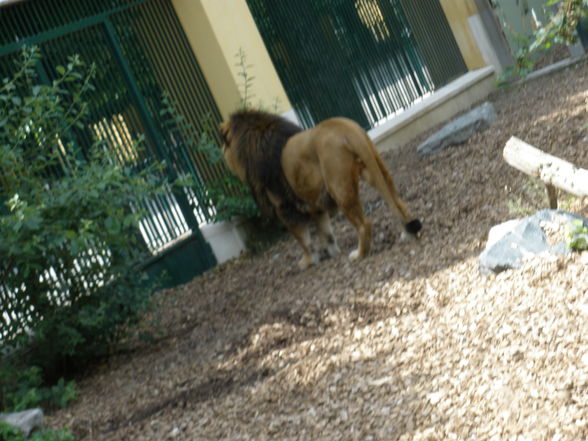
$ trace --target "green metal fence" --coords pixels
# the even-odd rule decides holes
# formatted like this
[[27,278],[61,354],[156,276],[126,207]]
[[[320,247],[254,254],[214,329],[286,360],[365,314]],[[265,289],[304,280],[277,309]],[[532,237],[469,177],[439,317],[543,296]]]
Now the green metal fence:
[[403,1],[399,0],[301,0],[286,2],[276,2],[272,0],[246,0],[291,102],[304,125],[310,126],[321,120],[334,115],[348,116],[367,128],[372,127],[410,105],[423,96],[467,71],[438,0]]
[[[77,53],[87,63],[96,63],[97,73],[94,83],[96,89],[90,101],[90,121],[85,128],[76,130],[72,135],[81,147],[89,146],[95,138],[102,139],[117,155],[120,161],[140,168],[155,160],[165,161],[167,178],[171,181],[180,176],[190,174],[197,183],[219,179],[227,173],[222,165],[211,165],[204,157],[187,147],[186,136],[196,136],[219,123],[221,118],[203,74],[186,37],[170,0],[30,0],[0,8],[0,77],[9,75],[13,67],[13,59],[23,45],[39,45],[42,55],[38,70],[40,80],[48,82],[56,76],[55,66],[66,64],[67,56]],[[149,272],[158,272],[163,267],[172,275],[169,285],[184,282],[216,264],[213,253],[199,231],[199,226],[213,219],[214,208],[206,196],[203,185],[184,190],[172,189],[164,196],[146,202],[147,215],[141,222],[141,233],[154,258],[148,265]],[[192,134],[174,130],[162,117],[164,91],[175,101],[178,112],[184,115],[194,128]],[[143,134],[145,152],[136,151],[135,142]],[[181,256],[166,259],[172,250]]]

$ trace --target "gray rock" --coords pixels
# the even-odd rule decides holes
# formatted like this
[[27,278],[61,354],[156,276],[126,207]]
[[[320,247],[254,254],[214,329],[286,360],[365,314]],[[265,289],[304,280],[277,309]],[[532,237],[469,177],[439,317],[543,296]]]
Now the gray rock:
[[541,210],[535,214],[519,220],[509,221],[492,228],[489,234],[489,238],[485,249],[480,256],[479,260],[480,270],[483,274],[496,273],[506,270],[520,267],[526,259],[542,254],[564,254],[570,251],[565,241],[561,240],[554,244],[550,245],[546,231],[559,231],[561,237],[567,236],[573,221],[581,220],[588,227],[588,220],[574,214],[558,210]]
[[487,102],[444,126],[442,129],[430,137],[417,147],[417,151],[424,156],[433,154],[440,150],[453,145],[457,145],[465,142],[474,134],[489,127],[497,118],[496,112],[492,103]]
[[44,422],[44,415],[42,409],[38,408],[27,410],[21,412],[13,413],[0,413],[0,421],[4,422],[18,429],[27,437],[35,430],[42,427]]

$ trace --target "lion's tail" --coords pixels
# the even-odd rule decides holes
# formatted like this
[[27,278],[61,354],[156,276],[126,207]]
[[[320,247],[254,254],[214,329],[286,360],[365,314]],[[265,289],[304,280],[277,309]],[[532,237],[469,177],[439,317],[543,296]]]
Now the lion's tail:
[[412,234],[416,234],[421,228],[420,220],[412,218],[404,202],[400,199],[394,182],[374,144],[366,132],[364,143],[360,143],[366,147],[362,148],[357,144],[354,150],[366,167],[362,175],[368,183],[378,190],[383,199],[387,202],[393,212],[398,213],[403,220],[406,230]]

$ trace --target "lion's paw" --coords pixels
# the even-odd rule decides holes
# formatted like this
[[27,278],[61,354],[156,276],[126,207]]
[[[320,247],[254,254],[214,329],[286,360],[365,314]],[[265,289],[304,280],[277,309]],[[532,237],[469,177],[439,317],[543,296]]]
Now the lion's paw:
[[303,270],[314,264],[317,264],[319,261],[319,255],[315,253],[311,254],[313,255],[306,255],[300,260],[298,264],[299,268]]
[[358,259],[360,256],[360,254],[359,249],[354,249],[349,255],[349,259],[353,261]]

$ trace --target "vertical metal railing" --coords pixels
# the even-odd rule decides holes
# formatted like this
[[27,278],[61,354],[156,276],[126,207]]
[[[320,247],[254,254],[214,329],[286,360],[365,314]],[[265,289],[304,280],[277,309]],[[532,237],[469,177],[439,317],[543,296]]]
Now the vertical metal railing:
[[440,3],[439,0],[420,0],[417,6],[413,0],[398,0],[401,6],[418,48],[426,65],[434,85],[435,89],[439,88],[459,76],[467,72],[467,68]]
[[[455,51],[455,41],[437,0],[426,0],[428,7],[421,7],[421,3],[396,0],[301,0],[294,2],[274,2],[270,0],[246,0],[291,102],[305,126],[310,126],[324,118],[337,115],[344,115],[356,120],[366,128],[375,126],[466,70],[458,50]],[[426,42],[431,42],[440,57],[432,57]],[[426,22],[432,26],[428,35],[425,28],[417,26]],[[437,69],[436,63],[442,63],[443,69]],[[432,20],[427,15],[436,15]],[[454,52],[458,55],[446,56]]]
[[[170,189],[171,195],[148,203],[150,215],[141,225],[150,249],[156,250],[212,219],[215,211],[207,197],[203,184],[223,177],[227,172],[223,165],[211,165],[202,154],[191,148],[187,138],[197,139],[204,131],[213,139],[218,135],[214,129],[221,117],[200,67],[190,47],[170,0],[55,0],[49,5],[46,1],[33,0],[0,9],[0,73],[7,74],[13,64],[10,60],[23,44],[39,44],[43,54],[44,71],[53,76],[55,65],[65,63],[67,56],[77,52],[88,63],[95,62],[97,66],[96,93],[92,99],[90,123],[86,129],[75,132],[76,141],[82,145],[90,145],[95,137],[102,139],[123,160],[138,165],[147,163],[153,158],[167,161],[170,177],[191,174],[198,186],[185,190]],[[169,94],[192,127],[188,133],[171,130],[161,116],[163,92]],[[136,152],[134,142],[142,134],[146,134],[146,152]]]
[[[175,104],[177,111],[185,117],[192,127],[187,132],[169,131],[164,132],[163,144],[178,174],[191,174],[199,183],[220,180],[227,172],[223,164],[211,164],[204,155],[189,148],[186,137],[197,138],[204,133],[214,139],[217,135],[216,127],[221,117],[208,88],[202,72],[170,2],[154,1],[143,4],[132,10],[133,14],[117,14],[111,18],[116,30],[132,27],[136,39],[121,38],[121,47],[130,64],[140,70],[134,73],[143,78],[145,65],[149,66],[150,74],[160,87],[168,93]],[[156,94],[152,84],[139,82],[139,86],[156,124],[166,127],[166,122],[160,118],[161,96]],[[188,196],[199,204],[200,212],[196,214],[200,223],[209,221],[214,213],[214,208],[209,204],[202,186],[195,186]],[[136,50],[137,45],[141,47],[140,51]]]
[[[39,45],[43,58],[38,66],[39,82],[48,83],[57,77],[56,66],[66,64],[68,55],[77,54],[88,64],[96,63],[95,91],[89,96],[89,115],[84,128],[76,128],[66,135],[79,146],[83,155],[97,138],[111,149],[120,162],[137,169],[150,166],[156,160],[165,161],[166,168],[162,178],[168,181],[167,192],[129,208],[147,213],[140,223],[140,232],[148,249],[157,256],[189,235],[203,246],[191,264],[193,276],[215,265],[215,258],[199,232],[199,226],[211,220],[215,212],[202,185],[187,189],[171,186],[177,176],[191,174],[196,184],[219,179],[227,172],[223,167],[208,164],[205,158],[189,147],[187,137],[197,137],[208,129],[207,120],[215,127],[221,117],[198,63],[188,43],[170,0],[51,0],[31,0],[0,8],[0,79],[9,76],[14,72],[15,61],[22,45]],[[87,283],[76,276],[82,266],[105,264],[107,249],[79,257],[72,268],[48,268],[45,282],[54,284],[53,298],[59,298],[68,285]],[[172,130],[162,116],[164,91],[178,103],[178,109],[194,127],[189,133]],[[144,136],[143,149],[137,149],[136,141]],[[217,136],[215,130],[208,133],[209,137]]]

